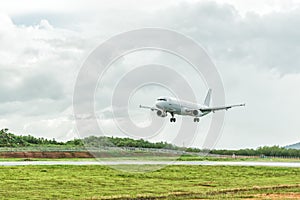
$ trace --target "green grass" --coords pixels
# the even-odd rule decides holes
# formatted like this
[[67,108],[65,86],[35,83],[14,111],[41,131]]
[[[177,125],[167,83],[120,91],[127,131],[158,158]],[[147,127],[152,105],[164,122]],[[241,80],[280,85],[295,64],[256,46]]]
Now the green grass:
[[[258,194],[275,193],[283,193],[300,192],[300,168],[254,167],[214,166],[169,166],[158,170],[145,173],[132,173],[116,170],[103,166],[61,166],[29,166],[7,167],[0,167],[0,197],[3,199],[87,199],[118,198],[122,199],[127,198],[154,198],[161,197],[165,199],[175,199],[205,198],[213,199],[252,198]],[[122,167],[131,169],[135,167],[151,170],[153,166],[144,165],[138,166],[127,165]]]

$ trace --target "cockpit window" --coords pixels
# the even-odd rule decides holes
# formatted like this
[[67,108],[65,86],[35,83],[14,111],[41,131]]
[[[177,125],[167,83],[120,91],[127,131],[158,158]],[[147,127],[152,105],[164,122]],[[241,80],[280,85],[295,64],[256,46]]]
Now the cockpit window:
[[157,101],[166,101],[168,100],[164,98],[161,98],[157,99]]

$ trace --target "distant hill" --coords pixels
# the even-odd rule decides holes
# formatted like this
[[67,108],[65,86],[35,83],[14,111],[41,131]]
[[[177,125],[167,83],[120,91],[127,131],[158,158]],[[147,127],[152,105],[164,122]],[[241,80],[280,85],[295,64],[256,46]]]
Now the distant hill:
[[285,146],[285,148],[290,149],[296,149],[300,150],[300,142],[290,145]]

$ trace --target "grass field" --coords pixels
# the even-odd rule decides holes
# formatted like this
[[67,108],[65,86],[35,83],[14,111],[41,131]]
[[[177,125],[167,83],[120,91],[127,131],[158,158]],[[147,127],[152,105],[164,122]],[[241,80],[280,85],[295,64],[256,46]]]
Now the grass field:
[[[20,166],[18,167],[0,167],[0,195],[1,199],[114,199],[135,198],[154,199],[158,198],[167,199],[201,199],[264,198],[289,198],[291,197],[300,198],[300,168],[241,167],[219,166],[169,166],[156,171],[145,173],[131,173],[119,171],[103,166]],[[128,168],[141,167],[151,170],[151,166],[133,166],[129,165]]]

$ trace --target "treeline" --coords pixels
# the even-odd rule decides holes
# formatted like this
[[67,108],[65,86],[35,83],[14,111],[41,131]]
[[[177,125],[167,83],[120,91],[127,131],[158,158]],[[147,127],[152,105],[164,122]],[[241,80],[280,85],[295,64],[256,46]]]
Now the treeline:
[[[123,138],[100,136],[101,137],[91,136],[81,139],[76,139],[65,142],[59,142],[54,139],[51,140],[43,138],[37,138],[30,135],[24,136],[19,136],[9,132],[8,129],[2,129],[0,132],[0,147],[14,147],[37,146],[53,146],[80,147],[124,147],[147,148],[152,148],[165,149],[178,150],[197,153],[200,152],[208,152],[197,148],[189,148],[179,147],[169,143],[165,142],[158,142],[154,143],[141,139],[137,140],[129,138]],[[290,149],[282,147],[276,146],[269,147],[265,146],[254,149],[227,150],[210,150],[210,154],[229,155],[254,156],[271,156],[280,157],[284,156],[291,157],[300,157],[300,150],[294,149]]]
[[58,142],[54,139],[51,140],[43,138],[37,138],[30,135],[24,136],[18,136],[9,132],[8,133],[8,129],[1,129],[0,132],[0,147],[20,147],[36,145],[62,145],[65,143],[59,142]]
[[90,136],[83,139],[82,138],[82,143],[86,145],[86,146],[99,147],[103,146],[110,147],[126,147],[145,148],[156,148],[163,149],[161,148],[170,149],[180,149],[180,147],[164,142],[158,142],[154,143],[141,139],[137,140],[129,138],[106,137],[104,136],[98,137],[94,136]]
[[263,146],[265,147],[260,147],[256,149],[250,149],[230,150],[212,150],[211,152],[212,154],[227,155],[232,155],[251,156],[259,156],[263,157],[265,156],[284,157],[300,157],[300,150],[296,149],[288,149],[283,147],[275,146],[267,147],[269,146]]
[[59,142],[54,139],[51,140],[43,138],[37,138],[30,135],[24,136],[19,136],[9,132],[8,129],[2,129],[0,132],[0,147],[13,147],[36,146],[62,145],[71,146],[79,146],[102,147],[124,147],[147,148],[161,148],[170,149],[185,150],[181,147],[178,147],[174,145],[165,142],[161,142],[153,143],[142,139],[136,140],[129,138],[122,138],[110,137],[100,136],[102,137],[91,136],[81,139],[76,139],[65,142]]

